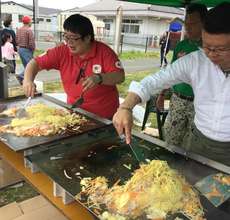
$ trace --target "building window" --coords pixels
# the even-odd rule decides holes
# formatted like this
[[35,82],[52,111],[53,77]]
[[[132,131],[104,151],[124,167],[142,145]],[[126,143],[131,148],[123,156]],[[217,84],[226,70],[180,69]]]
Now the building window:
[[123,19],[122,22],[122,33],[138,34],[139,34],[140,26],[140,24],[144,23],[141,21],[143,20],[137,20],[127,19]]
[[46,19],[46,22],[51,22],[51,19]]
[[106,23],[113,23],[113,19],[103,19],[103,22]]
[[111,24],[113,23],[113,19],[103,19],[103,21],[105,24],[105,30],[108,30],[108,32],[111,28]]
[[131,24],[141,24],[144,22],[142,20],[132,19],[124,19],[123,18],[122,23]]
[[139,34],[139,27],[140,29],[139,25],[131,25],[123,24],[122,27],[122,33],[138,34]]
[[38,18],[39,23],[40,22],[43,22],[44,20],[44,18]]
[[110,30],[111,25],[109,23],[105,23],[105,30]]

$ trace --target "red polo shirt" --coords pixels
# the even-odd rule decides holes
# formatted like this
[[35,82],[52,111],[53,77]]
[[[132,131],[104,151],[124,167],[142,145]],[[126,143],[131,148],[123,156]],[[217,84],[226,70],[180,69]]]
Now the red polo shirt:
[[[86,56],[82,59],[77,55],[73,55],[70,51],[67,45],[63,44],[49,50],[43,55],[35,58],[40,68],[49,70],[52,69],[56,69],[60,71],[62,81],[64,89],[67,95],[67,103],[72,104],[79,98],[82,91],[82,85],[79,81],[76,85],[76,80],[79,74],[81,68],[85,68],[85,77],[90,76],[94,73],[108,74],[112,72],[123,72],[123,68],[121,67],[120,62],[117,56],[113,50],[108,46],[101,42],[95,41],[93,44],[91,49]],[[105,118],[111,118],[116,111],[119,105],[119,97],[118,92],[116,86],[104,85],[97,85],[97,86],[85,92],[84,97],[84,102],[81,106],[81,108]]]

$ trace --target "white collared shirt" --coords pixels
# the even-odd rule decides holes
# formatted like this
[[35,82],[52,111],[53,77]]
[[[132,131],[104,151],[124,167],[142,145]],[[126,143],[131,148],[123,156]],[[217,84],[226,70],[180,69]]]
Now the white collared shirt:
[[199,50],[191,53],[179,59],[165,69],[158,72],[145,78],[139,83],[134,81],[130,84],[129,91],[137,94],[141,98],[142,102],[146,102],[151,97],[149,96],[159,92],[163,89],[169,88],[174,85],[183,82],[190,84],[193,89],[195,97],[194,101],[195,113],[194,121],[196,126],[203,134],[211,139],[223,142],[230,142],[230,76],[226,77],[225,75],[219,67],[210,61],[210,59],[206,56],[202,50]]

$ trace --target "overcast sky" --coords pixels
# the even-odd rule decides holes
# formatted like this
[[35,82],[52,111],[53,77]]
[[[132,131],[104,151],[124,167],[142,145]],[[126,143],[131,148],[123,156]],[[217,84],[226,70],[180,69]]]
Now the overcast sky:
[[[51,8],[55,8],[64,10],[76,7],[81,7],[95,2],[97,0],[38,0],[38,2],[39,6]],[[19,3],[31,5],[33,4],[33,0],[13,0],[14,2]],[[4,0],[2,2],[6,1],[8,0]]]

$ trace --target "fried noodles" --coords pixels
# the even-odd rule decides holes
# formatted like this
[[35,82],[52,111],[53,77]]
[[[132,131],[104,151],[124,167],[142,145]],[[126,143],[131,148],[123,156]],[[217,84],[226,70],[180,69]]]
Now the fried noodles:
[[[108,212],[100,217],[104,220],[115,219],[122,219],[126,220],[131,219],[139,219],[138,217],[145,215],[149,219],[166,219],[167,214],[181,212],[189,218],[195,220],[199,220],[204,219],[204,214],[203,209],[200,203],[198,195],[193,189],[179,173],[169,167],[166,161],[154,160],[148,164],[142,165],[136,170],[130,180],[123,185],[116,185],[108,189],[108,180],[104,177],[98,177],[94,179],[81,180],[82,189],[82,193],[86,194],[90,203],[96,206],[105,205]],[[106,216],[111,216],[107,218]]]

